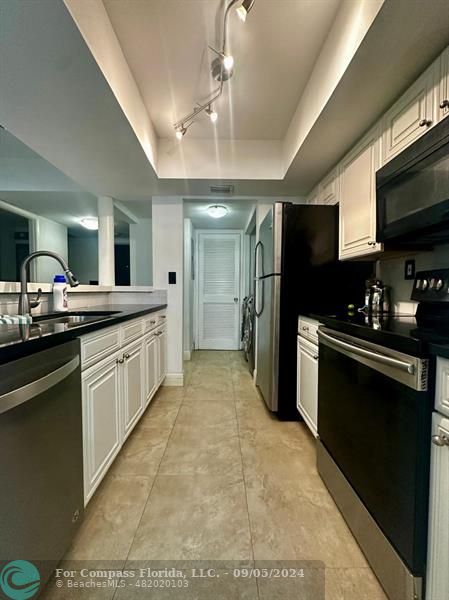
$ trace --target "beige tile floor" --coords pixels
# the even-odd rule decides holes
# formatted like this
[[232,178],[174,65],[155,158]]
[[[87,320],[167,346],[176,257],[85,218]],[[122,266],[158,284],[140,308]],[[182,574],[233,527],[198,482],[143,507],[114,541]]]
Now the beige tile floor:
[[225,561],[216,565],[223,574],[232,561],[264,565],[253,561],[282,561],[286,566],[298,564],[289,561],[312,561],[303,564],[325,581],[325,595],[314,579],[300,589],[291,581],[223,578],[205,580],[196,590],[161,589],[156,590],[57,588],[51,583],[43,596],[47,599],[88,599],[123,600],[129,598],[259,600],[289,599],[318,600],[385,600],[385,596],[339,512],[316,471],[314,439],[302,423],[280,422],[268,412],[253,385],[240,352],[198,351],[186,365],[186,384],[184,388],[161,388],[115,462],[87,509],[86,518],[63,564],[68,567],[94,564],[108,568],[131,568],[147,561]]

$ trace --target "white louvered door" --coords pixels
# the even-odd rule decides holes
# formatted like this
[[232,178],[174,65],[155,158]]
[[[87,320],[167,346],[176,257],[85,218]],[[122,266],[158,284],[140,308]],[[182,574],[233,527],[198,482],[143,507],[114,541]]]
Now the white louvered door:
[[198,349],[238,350],[240,346],[240,267],[241,235],[237,233],[198,233]]

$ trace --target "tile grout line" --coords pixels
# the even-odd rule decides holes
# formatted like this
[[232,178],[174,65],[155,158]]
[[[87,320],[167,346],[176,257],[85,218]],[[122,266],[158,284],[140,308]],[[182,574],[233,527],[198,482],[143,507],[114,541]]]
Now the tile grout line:
[[[129,559],[129,555],[131,550],[138,530],[142,521],[142,519],[151,496],[159,473],[160,467],[164,458],[178,418],[179,412],[183,403],[185,398],[185,395],[183,391],[181,403],[178,405],[178,409],[165,446],[164,451],[159,462],[157,469],[146,500],[141,513],[139,521],[137,525],[133,536],[132,537],[127,554],[124,560],[124,570]],[[113,595],[110,600],[114,600],[119,589],[118,586],[115,590]]]
[[[232,380],[233,397],[237,426],[237,432],[239,443],[241,462],[243,483],[245,495],[245,499],[247,511],[249,532],[250,536],[252,560],[255,565],[254,549],[253,532],[251,522],[246,482],[242,448],[241,440],[241,436],[240,423],[237,408],[236,396],[236,392],[234,379],[232,376],[231,380]],[[259,600],[261,600],[260,597],[259,583],[257,578],[254,580],[256,581],[257,595]],[[234,365],[231,370],[234,374]]]

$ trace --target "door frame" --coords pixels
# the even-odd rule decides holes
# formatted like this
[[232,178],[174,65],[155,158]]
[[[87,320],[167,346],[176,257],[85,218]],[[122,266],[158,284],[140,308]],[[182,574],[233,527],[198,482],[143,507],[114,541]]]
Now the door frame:
[[[193,348],[198,350],[200,337],[199,326],[199,311],[200,307],[199,298],[199,238],[201,234],[214,234],[218,235],[223,234],[238,234],[240,237],[240,266],[239,289],[239,305],[241,309],[242,293],[244,289],[244,268],[245,264],[244,237],[244,230],[228,229],[195,229],[195,248],[194,253],[195,275],[194,288],[193,333],[194,337],[193,342]],[[238,349],[242,349],[242,341],[240,340]],[[239,318],[238,326],[240,331],[240,320]]]

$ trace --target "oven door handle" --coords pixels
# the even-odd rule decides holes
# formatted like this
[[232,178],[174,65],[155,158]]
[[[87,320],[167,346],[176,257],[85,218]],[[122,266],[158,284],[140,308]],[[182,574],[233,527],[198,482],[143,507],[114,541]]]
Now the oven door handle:
[[415,375],[415,365],[386,355],[351,344],[328,334],[320,330],[318,330],[319,337],[322,339],[339,348],[352,352],[352,353],[377,362],[387,366],[393,367],[410,374]]

